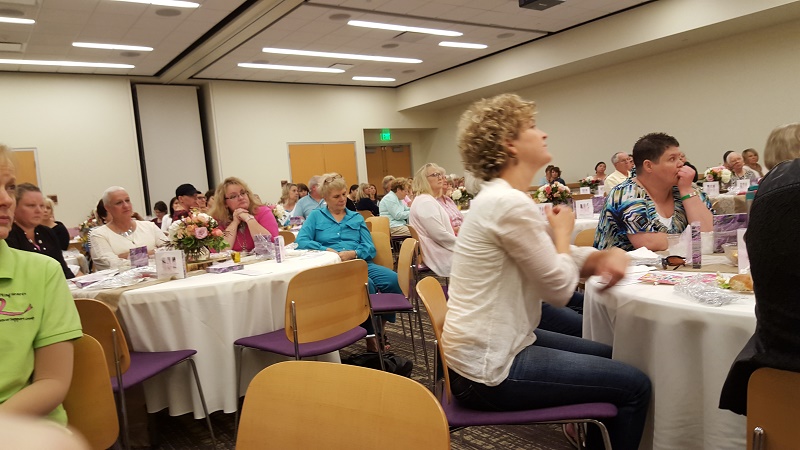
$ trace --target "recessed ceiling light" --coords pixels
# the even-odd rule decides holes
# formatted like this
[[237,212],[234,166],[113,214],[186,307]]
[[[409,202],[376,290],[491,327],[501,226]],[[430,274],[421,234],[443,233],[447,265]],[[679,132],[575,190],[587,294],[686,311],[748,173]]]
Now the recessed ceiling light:
[[34,24],[36,20],[28,19],[24,19],[8,17],[0,17],[0,22],[5,23],[26,24]]
[[508,33],[502,33],[498,35],[497,36],[498,39],[506,39],[515,36],[515,33],[511,32],[506,32]]
[[71,43],[74,47],[89,48],[116,50],[146,51],[153,51],[153,47],[138,46],[126,45],[112,44],[94,43],[76,42]]
[[163,6],[183,8],[197,8],[201,5],[195,2],[176,0],[113,0],[115,1],[135,3],[148,4],[156,6]]
[[315,67],[295,66],[281,65],[265,64],[243,63],[239,63],[238,66],[245,68],[266,69],[277,70],[296,71],[311,72],[334,73],[343,73],[344,70],[339,69]]
[[73,61],[59,61],[37,60],[5,59],[0,59],[0,64],[27,65],[52,66],[77,67],[109,68],[124,69],[131,69],[136,67],[134,65],[124,64],[102,63],[83,62]]
[[356,81],[365,81],[386,82],[390,82],[397,81],[393,78],[383,77],[375,77],[359,76],[355,76],[351,78]]
[[331,20],[340,21],[347,20],[351,18],[351,14],[338,13],[340,14],[333,14],[328,18]]
[[274,48],[265,47],[261,50],[266,53],[293,55],[319,57],[343,59],[348,59],[372,61],[406,63],[421,63],[423,60],[415,59],[379,56],[352,54],[324,52]]
[[396,31],[420,33],[453,37],[462,36],[464,33],[453,31],[427,28],[415,27],[391,24],[386,24],[380,23],[353,20],[348,21],[348,25],[369,28],[391,30]]
[[439,46],[448,47],[462,48],[475,49],[483,49],[487,48],[487,45],[481,44],[455,42],[443,41],[439,43]]
[[388,44],[384,44],[380,47],[387,49],[390,49],[399,47],[399,44],[395,43],[386,43]]
[[411,69],[406,69],[408,70],[403,70],[402,73],[407,74],[415,73],[415,70]]

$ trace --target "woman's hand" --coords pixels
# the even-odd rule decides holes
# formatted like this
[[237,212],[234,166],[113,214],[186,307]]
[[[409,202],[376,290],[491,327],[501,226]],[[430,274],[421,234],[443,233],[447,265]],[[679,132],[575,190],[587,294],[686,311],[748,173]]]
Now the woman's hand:
[[237,208],[233,213],[233,219],[237,222],[245,222],[245,223],[250,219],[251,215],[249,211],[243,208]]
[[570,253],[570,247],[571,235],[574,228],[575,218],[575,214],[570,208],[559,206],[555,206],[551,209],[545,209],[546,213],[547,219],[553,231],[553,238],[554,244],[558,253]]
[[582,276],[597,275],[601,277],[605,285],[601,290],[605,290],[615,285],[625,276],[626,270],[630,262],[630,258],[626,252],[619,248],[609,248],[611,249],[596,252],[589,256],[582,271]]
[[342,261],[348,261],[354,259],[356,259],[357,255],[357,253],[353,250],[345,250],[337,253]]

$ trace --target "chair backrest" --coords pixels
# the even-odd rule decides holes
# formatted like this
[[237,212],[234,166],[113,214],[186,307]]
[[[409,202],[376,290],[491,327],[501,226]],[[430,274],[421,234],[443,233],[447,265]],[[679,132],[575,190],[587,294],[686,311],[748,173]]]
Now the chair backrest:
[[567,183],[566,185],[570,190],[579,189],[580,187],[580,182],[574,182],[572,183]]
[[[760,368],[753,373],[749,381],[747,399],[747,449],[777,450],[797,448],[797,417],[800,410],[800,373],[768,368]],[[761,429],[763,434],[754,440],[756,427]],[[758,444],[757,440],[761,440],[760,446],[753,444]]]
[[573,194],[572,196],[573,200],[581,200],[592,199],[594,195],[590,194]]
[[124,374],[130,366],[130,355],[127,342],[121,326],[114,313],[109,306],[100,301],[92,299],[76,299],[75,303],[79,313],[84,333],[89,335],[96,339],[102,346],[110,375],[116,376],[116,363],[114,357],[114,340],[112,330],[116,330],[117,346],[120,362],[120,371]]
[[391,236],[390,228],[389,223],[389,218],[380,216],[368,217],[370,218],[365,219],[368,223],[372,223],[372,231],[378,231],[383,232],[390,236]]
[[[412,225],[408,225],[407,227],[409,231],[410,236],[418,242],[419,244],[420,240],[419,235],[416,229]],[[421,245],[417,245],[417,264],[424,264],[424,260]]]
[[63,404],[68,416],[69,425],[81,433],[90,444],[92,449],[103,450],[111,447],[119,437],[119,425],[114,397],[105,355],[99,342],[90,335],[85,334],[80,338],[74,341],[74,358],[72,382]]
[[449,429],[445,415],[439,403],[430,391],[416,381],[386,372],[350,365],[305,361],[289,361],[271,365],[257,374],[248,387],[243,407],[236,445],[237,450],[266,449],[290,449],[323,448],[331,450],[342,449],[419,449],[442,450],[450,448]]
[[281,230],[278,234],[284,238],[284,245],[287,245],[292,243],[295,242],[296,238],[295,234],[290,231],[285,230]]
[[424,305],[429,316],[436,339],[442,368],[445,381],[445,392],[449,403],[451,399],[450,382],[447,361],[442,346],[442,337],[443,328],[447,311],[447,301],[445,297],[444,292],[438,280],[433,277],[426,277],[417,284],[416,289],[418,294]]
[[373,225],[372,223],[367,221],[366,224],[366,228],[367,226],[368,231],[372,232]]
[[579,232],[576,236],[574,243],[574,245],[582,247],[589,247],[593,246],[596,230],[597,229],[586,229]]
[[376,255],[373,259],[374,263],[385,267],[391,270],[394,270],[394,265],[390,238],[388,234],[380,231],[372,231],[371,234],[374,245],[376,249]]
[[365,220],[371,217],[374,217],[374,214],[369,210],[359,210],[356,212],[360,213]]
[[411,292],[411,281],[413,278],[413,266],[414,254],[418,245],[417,240],[413,238],[406,238],[403,242],[400,249],[397,266],[398,282],[401,289],[406,298],[410,298]]
[[291,315],[291,302],[295,302],[298,343],[304,343],[322,340],[341,334],[358,326],[369,318],[370,308],[368,293],[366,286],[368,281],[367,263],[363,260],[352,260],[346,262],[304,270],[293,277],[289,283],[285,308],[285,327],[287,338],[294,343],[294,330]]

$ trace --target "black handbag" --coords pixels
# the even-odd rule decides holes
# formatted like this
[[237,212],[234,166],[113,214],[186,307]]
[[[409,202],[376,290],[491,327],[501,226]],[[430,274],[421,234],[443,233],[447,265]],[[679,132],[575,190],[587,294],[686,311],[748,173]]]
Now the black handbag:
[[[383,353],[384,364],[387,372],[410,378],[413,368],[413,362],[400,356],[395,355],[392,353]],[[377,352],[366,352],[343,359],[341,363],[381,370],[379,356]]]

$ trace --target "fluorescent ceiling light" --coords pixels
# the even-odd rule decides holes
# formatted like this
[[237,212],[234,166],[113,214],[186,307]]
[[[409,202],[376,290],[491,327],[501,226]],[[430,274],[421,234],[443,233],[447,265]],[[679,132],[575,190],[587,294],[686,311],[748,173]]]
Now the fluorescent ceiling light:
[[117,50],[145,51],[153,51],[152,47],[139,46],[125,45],[109,44],[95,43],[73,42],[72,44],[74,47],[102,49]]
[[448,47],[464,48],[473,49],[483,49],[487,48],[487,45],[482,44],[468,43],[444,41],[439,43],[439,46]]
[[342,59],[348,59],[372,61],[406,63],[421,63],[423,60],[416,59],[378,56],[338,53],[311,51],[273,48],[265,47],[261,50],[266,53],[293,55],[319,57]]
[[238,67],[261,69],[281,70],[292,71],[314,72],[331,73],[342,73],[345,71],[341,69],[326,68],[316,67],[296,66],[249,63],[239,63]]
[[415,27],[399,25],[353,20],[348,21],[348,25],[367,28],[391,30],[395,31],[420,33],[444,36],[449,36],[454,37],[461,36],[464,34],[456,31],[443,30],[428,28]]
[[58,61],[36,60],[6,59],[0,59],[0,64],[27,65],[54,66],[77,67],[109,68],[126,69],[131,69],[136,67],[134,65],[124,64],[100,63],[69,61]]
[[148,4],[156,6],[161,6],[183,8],[197,8],[201,5],[195,2],[175,0],[114,0],[118,1],[136,3]]
[[367,81],[386,82],[390,82],[397,81],[393,78],[383,77],[377,77],[359,76],[355,76],[351,79],[357,81]]
[[36,20],[28,19],[24,19],[8,17],[0,17],[0,22],[5,23],[26,24],[34,24]]

